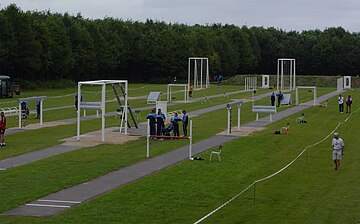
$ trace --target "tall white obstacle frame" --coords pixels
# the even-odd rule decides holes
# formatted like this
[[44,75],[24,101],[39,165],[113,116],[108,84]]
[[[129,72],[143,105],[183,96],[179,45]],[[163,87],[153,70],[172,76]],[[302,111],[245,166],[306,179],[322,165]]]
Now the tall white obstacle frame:
[[187,103],[189,98],[188,84],[168,84],[167,89],[167,102],[171,102],[172,100],[172,87],[184,87],[184,103]]
[[20,130],[22,127],[22,110],[21,105],[23,102],[36,101],[40,100],[40,118],[39,116],[40,122],[40,126],[42,126],[43,122],[43,102],[46,98],[46,96],[40,96],[38,97],[19,98],[18,100],[19,104],[18,116],[19,114],[18,122],[18,126]]
[[245,90],[248,90],[257,89],[257,77],[253,76],[255,77],[245,77]]
[[[209,88],[210,87],[209,70],[209,63],[208,58],[202,57],[190,57],[188,60],[188,85],[190,88],[191,82],[191,73],[192,61],[193,63],[193,69],[194,67],[193,74],[193,86],[195,89],[198,88],[203,88],[203,87],[205,83],[205,88]],[[198,62],[200,65],[200,78],[198,72],[199,68],[198,67]],[[199,81],[199,77],[200,79],[200,84]]]
[[283,58],[281,58],[277,60],[277,90],[283,90],[284,88],[284,74],[285,70],[284,65],[286,63],[288,63],[289,79],[289,90],[291,90],[295,89],[296,85],[296,63],[295,59]]
[[313,90],[314,98],[313,102],[313,106],[316,106],[317,91],[317,87],[315,86],[297,86],[296,89],[296,105],[299,105],[299,96],[298,89],[311,89]]
[[347,89],[351,89],[351,76],[343,76],[345,77],[338,78],[337,81],[337,91],[345,90]]
[[111,84],[125,84],[125,101],[123,109],[123,113],[125,117],[124,119],[125,125],[124,124],[125,131],[125,135],[127,134],[128,110],[128,81],[126,80],[98,80],[94,81],[86,81],[78,82],[78,96],[81,96],[81,86],[84,85],[95,85],[100,86],[102,87],[101,102],[84,102],[78,101],[77,124],[77,139],[79,142],[80,138],[80,113],[81,109],[90,109],[101,110],[102,128],[101,126],[102,132],[101,141],[105,143],[105,116],[106,110],[105,112],[106,94],[106,85]]

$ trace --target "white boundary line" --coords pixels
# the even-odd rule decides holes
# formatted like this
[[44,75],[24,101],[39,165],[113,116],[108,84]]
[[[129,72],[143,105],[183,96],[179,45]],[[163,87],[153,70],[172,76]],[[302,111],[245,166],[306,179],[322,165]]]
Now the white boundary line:
[[69,201],[55,200],[49,200],[41,199],[36,201],[43,202],[51,202],[64,203],[79,204],[82,202],[74,201]]
[[54,205],[40,204],[25,204],[28,206],[43,207],[48,207],[63,208],[69,208],[72,206],[58,205]]
[[255,185],[255,184],[266,180],[271,178],[275,176],[283,171],[296,161],[306,150],[323,142],[328,138],[343,124],[349,120],[349,119],[352,115],[360,110],[360,106],[355,112],[351,113],[350,114],[343,122],[339,122],[339,123],[326,137],[319,141],[311,145],[306,146],[302,152],[294,159],[289,163],[281,169],[274,173],[266,177],[256,180],[243,190],[239,193],[221,205],[217,208],[206,215],[193,224],[197,224],[203,221],[222,208],[234,200],[241,195],[251,187]]

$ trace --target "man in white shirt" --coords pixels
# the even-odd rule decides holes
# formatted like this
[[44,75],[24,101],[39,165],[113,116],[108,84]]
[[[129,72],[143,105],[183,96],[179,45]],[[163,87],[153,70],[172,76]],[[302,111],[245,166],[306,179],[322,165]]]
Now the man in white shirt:
[[340,138],[338,133],[334,133],[334,137],[332,141],[333,154],[333,158],[335,165],[335,170],[339,170],[340,166],[340,161],[344,152],[344,143],[342,139]]
[[344,97],[340,94],[338,98],[339,110],[340,113],[343,113],[344,109]]

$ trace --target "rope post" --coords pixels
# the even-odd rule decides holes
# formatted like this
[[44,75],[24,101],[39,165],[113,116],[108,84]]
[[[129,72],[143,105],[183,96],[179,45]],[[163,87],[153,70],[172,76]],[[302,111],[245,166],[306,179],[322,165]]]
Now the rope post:
[[232,105],[228,104],[226,106],[228,112],[228,116],[227,129],[227,135],[230,135],[231,133],[231,106]]
[[240,113],[242,101],[241,100],[237,106],[238,106],[238,122],[237,131],[240,131],[240,120],[241,114]]
[[190,139],[189,152],[189,158],[191,161],[192,155],[192,120],[190,120],[190,134],[189,141]]
[[255,206],[256,203],[256,183],[254,183],[254,187],[253,198],[253,202]]
[[22,114],[21,101],[19,101],[19,117],[18,122],[19,122],[18,126],[19,124],[19,129],[23,128],[22,127]]
[[149,153],[150,147],[149,143],[150,135],[150,120],[148,120],[147,125],[147,147],[146,145],[147,158],[149,158]]

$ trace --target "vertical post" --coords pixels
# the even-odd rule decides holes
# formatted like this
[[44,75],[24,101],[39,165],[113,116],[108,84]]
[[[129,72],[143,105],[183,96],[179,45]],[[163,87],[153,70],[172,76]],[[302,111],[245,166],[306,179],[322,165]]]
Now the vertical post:
[[187,103],[187,98],[188,90],[187,92],[187,87],[185,84],[184,88],[184,92],[185,90],[184,95],[184,103]]
[[190,139],[189,152],[189,158],[191,161],[192,157],[192,139],[193,135],[192,126],[192,120],[190,120],[190,134],[189,141]]
[[247,85],[247,77],[245,77],[245,90],[248,90]]
[[190,77],[191,72],[191,68],[190,63],[191,65],[191,60],[189,57],[188,62],[188,86],[192,85],[191,84],[191,75]]
[[292,81],[293,76],[292,78],[293,74],[293,61],[291,58],[289,61],[290,64],[289,69],[289,80],[290,84],[289,82],[290,86],[289,84],[290,88],[288,89],[292,90],[293,89],[292,86],[293,88]]
[[258,113],[256,113],[256,121],[258,121]]
[[206,72],[207,70],[206,75],[207,78],[206,79],[206,88],[209,88],[210,84],[209,70],[209,66],[208,57],[206,60]]
[[[101,105],[102,115],[101,114],[102,118],[102,122],[101,120],[102,126],[102,135],[101,140],[104,144],[105,140],[105,105],[106,89],[106,85],[104,82],[102,85],[102,101]],[[125,124],[125,128],[126,126],[128,124]]]
[[272,122],[272,115],[271,112],[269,118],[270,122]]
[[169,96],[170,93],[169,92],[169,85],[168,83],[167,90],[167,102],[171,102],[169,100],[170,97]]
[[150,121],[148,118],[147,125],[147,147],[146,145],[147,158],[149,158],[149,153],[150,147],[149,143],[150,137]]
[[314,91],[314,106],[316,106],[316,101],[317,95],[316,90],[317,92],[317,88],[315,86]]
[[279,72],[280,74],[279,67],[279,60],[281,59],[278,59],[277,62],[277,91],[279,91]]
[[43,99],[41,99],[40,102],[40,126],[42,126],[43,122]]
[[228,117],[227,128],[227,135],[230,135],[231,133],[231,105],[229,104],[227,104]]
[[296,105],[299,105],[299,100],[298,97],[299,99],[298,92],[298,88],[296,88]]
[[256,202],[256,183],[254,183],[254,187],[253,198],[254,206]]
[[198,80],[197,75],[197,60],[195,57],[194,62],[194,88],[198,88],[197,85],[198,83],[197,80],[198,82],[197,78]]
[[80,138],[80,115],[81,109],[80,109],[81,93],[81,84],[82,83],[78,82],[78,99],[77,104],[78,102],[77,119],[77,139],[79,142]]
[[295,89],[296,85],[296,62],[294,58],[293,70],[294,70],[293,77],[294,81],[293,79],[293,85]]
[[240,131],[240,115],[241,103],[239,103],[238,106],[238,123],[237,130]]
[[200,81],[200,87],[202,90],[203,86],[203,59],[200,59],[201,65]]
[[19,120],[18,118],[19,123],[18,126],[19,124],[19,129],[23,128],[22,127],[22,123],[21,125],[22,121],[22,114],[21,101],[19,101]]
[[280,86],[281,91],[284,87],[284,60],[281,60],[281,76],[280,81],[281,79]]
[[125,130],[125,135],[129,134],[128,133],[128,106],[129,108],[128,103],[128,81],[126,81],[125,84],[125,107],[123,111],[124,111],[125,115],[125,124],[124,122]]

